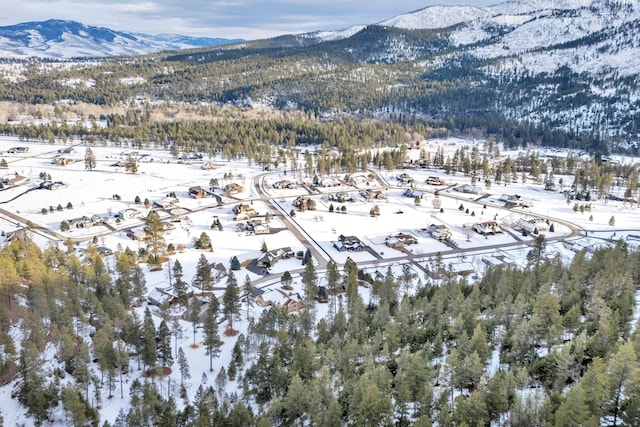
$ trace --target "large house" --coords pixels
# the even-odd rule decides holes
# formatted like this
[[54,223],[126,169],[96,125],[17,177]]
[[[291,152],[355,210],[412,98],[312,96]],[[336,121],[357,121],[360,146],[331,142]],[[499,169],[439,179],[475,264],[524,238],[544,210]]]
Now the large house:
[[302,308],[303,304],[301,295],[298,293],[289,293],[280,289],[276,289],[268,294],[264,293],[259,294],[256,298],[256,302],[262,307],[273,306],[286,308],[288,313],[297,312]]
[[84,216],[68,220],[70,227],[77,228],[87,228],[95,225],[102,224],[103,220],[100,216],[96,215],[90,216],[92,217]]
[[297,184],[294,183],[288,180],[280,180],[282,181],[278,181],[273,184],[273,188],[278,189],[292,189],[297,188]]
[[421,199],[425,197],[425,193],[421,191],[416,190],[413,188],[408,188],[401,194],[405,197],[415,198],[417,197]]
[[200,186],[193,186],[189,188],[188,193],[190,198],[197,199],[203,198],[207,197],[208,193]]
[[63,149],[59,149],[57,152],[61,154],[67,154],[65,155],[75,154],[76,152],[75,148],[73,147],[67,147]]
[[75,162],[75,160],[67,157],[54,157],[51,163],[57,166],[65,166],[74,162]]
[[244,187],[236,183],[230,183],[223,188],[223,190],[227,195],[231,195],[240,193],[244,192]]
[[140,218],[144,217],[144,213],[134,208],[127,208],[122,211],[118,212],[115,216],[115,217],[120,219],[123,220]]
[[388,247],[395,248],[399,248],[417,243],[417,239],[413,236],[409,234],[405,233],[396,233],[398,234],[386,236],[385,243]]
[[349,252],[358,251],[362,251],[365,249],[364,245],[360,240],[360,239],[354,236],[350,236],[340,235],[337,241],[332,244],[339,251],[351,251]]
[[30,180],[29,178],[22,176],[17,173],[9,175],[2,177],[2,183],[6,185],[13,186],[15,186],[25,184],[29,182]]
[[24,154],[29,152],[29,147],[17,146],[19,147],[13,147],[8,149],[7,152],[7,153],[14,154]]
[[429,176],[425,181],[426,184],[431,185],[440,186],[445,185],[445,182],[441,178],[432,176]]
[[274,266],[279,260],[284,259],[288,259],[294,256],[294,253],[289,246],[265,252],[256,262],[256,265],[261,268],[270,268]]
[[485,235],[490,235],[496,234],[504,232],[503,231],[496,221],[484,221],[486,222],[477,223],[473,225],[473,230],[480,234]]
[[432,237],[438,240],[446,240],[451,238],[452,234],[450,230],[444,225],[431,224],[427,229]]
[[249,205],[245,204],[238,204],[232,208],[233,213],[235,214],[234,221],[238,221],[247,220],[254,217],[258,215],[257,211]]

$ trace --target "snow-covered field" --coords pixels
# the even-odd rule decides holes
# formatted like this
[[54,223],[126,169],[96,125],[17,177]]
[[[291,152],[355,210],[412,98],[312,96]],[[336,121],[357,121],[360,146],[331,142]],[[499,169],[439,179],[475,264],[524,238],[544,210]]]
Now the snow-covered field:
[[[141,230],[148,208],[143,205],[146,198],[154,206],[164,205],[160,212],[161,217],[176,227],[165,234],[165,243],[179,247],[170,261],[179,260],[184,270],[184,280],[191,282],[199,256],[204,254],[211,263],[220,263],[228,267],[231,258],[237,256],[243,267],[235,274],[241,287],[247,275],[255,286],[265,290],[264,299],[281,299],[279,277],[287,270],[294,276],[294,292],[299,290],[302,265],[297,258],[282,259],[267,271],[245,268],[250,261],[260,257],[263,244],[270,250],[288,247],[295,253],[311,248],[320,256],[313,261],[321,268],[331,259],[342,265],[349,257],[367,271],[385,273],[388,266],[400,273],[404,265],[423,282],[437,256],[456,271],[475,277],[488,265],[499,262],[523,266],[532,236],[523,236],[517,221],[541,218],[554,226],[554,230],[542,232],[548,240],[547,254],[570,260],[575,250],[597,247],[622,238],[636,248],[640,242],[640,231],[637,221],[639,208],[615,201],[591,200],[591,211],[578,212],[560,190],[546,191],[543,184],[529,180],[506,185],[496,184],[488,188],[478,181],[478,193],[466,193],[454,190],[458,185],[472,185],[471,179],[460,174],[448,175],[439,170],[418,169],[402,170],[371,170],[372,180],[368,183],[312,188],[308,185],[290,189],[275,189],[274,183],[284,180],[311,183],[311,179],[288,169],[265,171],[244,161],[229,161],[219,158],[179,162],[166,151],[105,146],[91,147],[98,161],[94,170],[85,170],[85,146],[77,145],[71,153],[60,154],[68,145],[52,145],[5,138],[0,141],[0,158],[7,160],[8,168],[0,171],[6,182],[18,176],[26,178],[21,184],[0,189],[0,229],[4,239],[29,222],[35,226],[30,232],[34,240],[42,246],[63,244],[66,239],[76,240],[79,254],[92,240],[114,251],[127,247],[138,251],[145,243],[129,237]],[[183,322],[184,336],[178,343],[187,354],[192,379],[186,390],[192,398],[199,384],[212,384],[220,367],[229,365],[230,356],[237,337],[222,337],[224,343],[212,373],[203,347],[192,348],[191,324]],[[237,229],[245,220],[236,221],[232,208],[241,203],[249,205],[263,221],[267,211],[272,215],[268,234],[252,234]],[[0,388],[5,425],[28,425],[30,421],[11,397],[11,385]],[[213,197],[193,199],[188,196],[189,188],[197,185],[208,190],[211,179],[217,179],[221,188],[234,182],[244,189],[232,196],[215,189],[220,201]],[[121,408],[126,409],[129,400],[116,394],[114,398],[102,400],[102,420],[113,422]],[[148,291],[169,287],[166,265],[163,271],[145,271]],[[61,222],[96,215],[105,223],[63,232],[60,228]],[[338,251],[334,245],[341,235],[357,237],[366,248],[360,252]],[[495,220],[505,232],[484,236],[473,231],[473,224]],[[481,141],[450,140],[430,142],[424,146],[434,149],[441,144],[450,153],[463,144],[481,146]],[[431,224],[446,226],[451,232],[451,239],[445,243],[436,240],[426,231]],[[316,201],[316,210],[298,211],[291,217],[294,199],[300,195]],[[400,248],[388,247],[386,239],[399,233],[414,237],[416,243]],[[210,236],[213,248],[210,252],[195,249],[193,243],[203,232]],[[517,195],[531,206],[506,209],[502,196]],[[133,175],[117,164],[128,157],[138,158],[138,171]],[[50,181],[64,183],[58,190],[39,189],[43,175],[51,175]],[[138,219],[117,219],[117,213],[136,208],[141,213]],[[180,375],[175,368],[169,379],[173,385],[171,393],[178,396]],[[337,191],[351,196],[353,201],[339,202],[329,200]],[[413,187],[401,183],[396,177],[407,172],[414,180]],[[61,155],[74,161],[64,166],[54,165],[53,158]],[[426,178],[435,176],[444,180],[444,185],[432,186],[425,183]],[[369,200],[361,193],[365,190],[380,191],[380,198]],[[132,361],[128,382],[142,374]],[[422,194],[418,204],[415,198],[402,195],[410,188]],[[27,154],[8,153],[12,147],[29,147]],[[248,316],[257,318],[262,308],[254,305]],[[248,327],[243,307],[242,322],[236,325],[241,331]],[[174,192],[178,202],[169,208],[167,197]],[[105,263],[111,269],[115,268],[114,256],[106,256]],[[222,231],[211,227],[215,218],[222,222]],[[217,166],[207,171],[201,167],[208,161]],[[574,177],[564,176],[565,188]],[[380,215],[372,216],[371,211],[377,205]],[[319,316],[329,308],[320,306]],[[320,270],[320,285],[325,280]],[[347,213],[338,213],[343,205]],[[224,278],[217,287],[224,288]],[[237,385],[227,384],[230,391]]]

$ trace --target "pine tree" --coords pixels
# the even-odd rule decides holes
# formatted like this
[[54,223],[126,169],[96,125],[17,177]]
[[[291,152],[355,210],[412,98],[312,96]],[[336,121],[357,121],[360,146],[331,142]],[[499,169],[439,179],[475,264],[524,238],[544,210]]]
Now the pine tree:
[[196,348],[196,335],[197,327],[200,322],[201,302],[199,298],[193,297],[191,300],[189,307],[189,319],[193,325],[193,347]]
[[75,386],[69,385],[70,386],[63,387],[61,391],[61,401],[66,412],[71,419],[74,426],[81,426],[85,424],[87,408],[82,400],[81,396]]
[[160,265],[161,261],[159,256],[160,254],[160,250],[164,248],[164,239],[163,235],[164,231],[164,226],[157,212],[152,210],[147,216],[144,229],[145,235],[145,241],[152,255],[149,258],[149,264],[155,266]]
[[235,316],[239,314],[239,290],[233,269],[231,270],[227,276],[226,287],[223,296],[223,313],[225,318],[229,323],[229,329],[233,331],[233,321]]
[[235,380],[236,372],[242,368],[244,361],[243,354],[241,346],[241,338],[243,338],[243,335],[240,335],[236,341],[232,350],[232,354],[230,363],[229,368],[227,372],[230,380]]
[[282,275],[281,278],[281,282],[284,288],[287,289],[291,288],[292,283],[293,279],[289,271],[285,271]]
[[157,337],[156,339],[157,343],[157,357],[159,361],[163,368],[169,367],[173,362],[172,350],[171,343],[171,333],[169,328],[165,320],[162,320],[158,328]]
[[213,372],[213,358],[218,356],[220,352],[220,347],[222,344],[218,333],[217,310],[210,304],[206,312],[205,319],[203,324],[204,340],[206,351],[209,356],[210,367],[210,371]]
[[253,305],[253,285],[248,275],[245,276],[245,281],[243,287],[243,292],[245,293],[246,311],[246,318],[249,319],[249,311],[250,309]]
[[156,365],[157,357],[156,330],[149,308],[145,308],[142,330],[142,360],[145,366],[149,368],[153,368]]
[[198,262],[196,266],[196,272],[192,282],[194,286],[198,288],[203,292],[210,289],[213,283],[212,268],[205,255],[201,254],[199,258]]
[[189,379],[191,377],[188,364],[188,361],[182,347],[179,347],[177,354],[177,362],[179,367],[180,373],[181,385],[183,385],[185,380]]
[[97,163],[96,158],[91,148],[86,148],[84,162],[85,160],[85,169],[92,170],[95,168]]

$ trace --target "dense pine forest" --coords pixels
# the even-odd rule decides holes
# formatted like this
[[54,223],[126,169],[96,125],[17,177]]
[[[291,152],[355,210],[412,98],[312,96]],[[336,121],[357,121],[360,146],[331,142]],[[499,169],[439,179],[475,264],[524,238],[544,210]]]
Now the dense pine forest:
[[[40,249],[28,241],[13,241],[0,251],[0,315],[2,355],[0,370],[3,381],[14,383],[14,394],[38,425],[62,410],[70,426],[110,425],[98,416],[106,399],[130,399],[129,411],[122,410],[112,426],[294,425],[469,425],[567,426],[634,425],[640,423],[640,349],[634,307],[640,275],[640,253],[630,253],[623,242],[610,249],[578,253],[568,266],[546,254],[543,234],[529,252],[526,269],[493,268],[475,282],[458,278],[437,257],[426,264],[429,269],[442,272],[440,280],[391,272],[375,278],[349,260],[342,269],[331,262],[325,272],[317,272],[312,261],[306,264],[302,279],[307,300],[313,302],[319,274],[325,275],[329,293],[327,318],[318,316],[318,306],[309,302],[297,315],[275,308],[265,309],[236,340],[231,361],[227,366],[216,365],[219,321],[239,321],[244,305],[233,274],[226,282],[236,292],[210,301],[207,315],[193,341],[209,352],[216,381],[189,390],[182,384],[169,394],[163,377],[167,367],[179,370],[186,385],[190,372],[182,349],[174,350],[172,341],[182,328],[166,308],[160,307],[158,324],[140,302],[146,289],[138,254],[126,248],[116,252],[115,271],[110,271],[92,246],[80,261],[71,246]],[[186,309],[190,303],[187,297],[181,303]]]

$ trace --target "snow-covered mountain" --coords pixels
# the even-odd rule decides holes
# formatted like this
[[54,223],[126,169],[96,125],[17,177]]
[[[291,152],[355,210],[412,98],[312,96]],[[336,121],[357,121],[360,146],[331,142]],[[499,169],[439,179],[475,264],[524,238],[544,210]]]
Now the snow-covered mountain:
[[448,34],[449,49],[483,60],[501,59],[503,67],[525,69],[529,72],[553,72],[565,65],[578,73],[600,74],[612,71],[625,75],[636,74],[640,69],[640,32],[636,31],[640,24],[640,8],[638,0],[514,0],[483,8],[470,6],[434,6],[394,17],[378,24],[382,26],[414,30],[442,30]]
[[28,22],[10,26],[0,27],[0,57],[8,58],[47,57],[59,59],[77,57],[99,57],[125,55],[133,55],[170,50],[212,46],[239,41],[219,38],[197,38],[171,34],[151,35],[113,30],[102,27],[87,26],[74,21],[58,20],[53,19],[41,22]]

